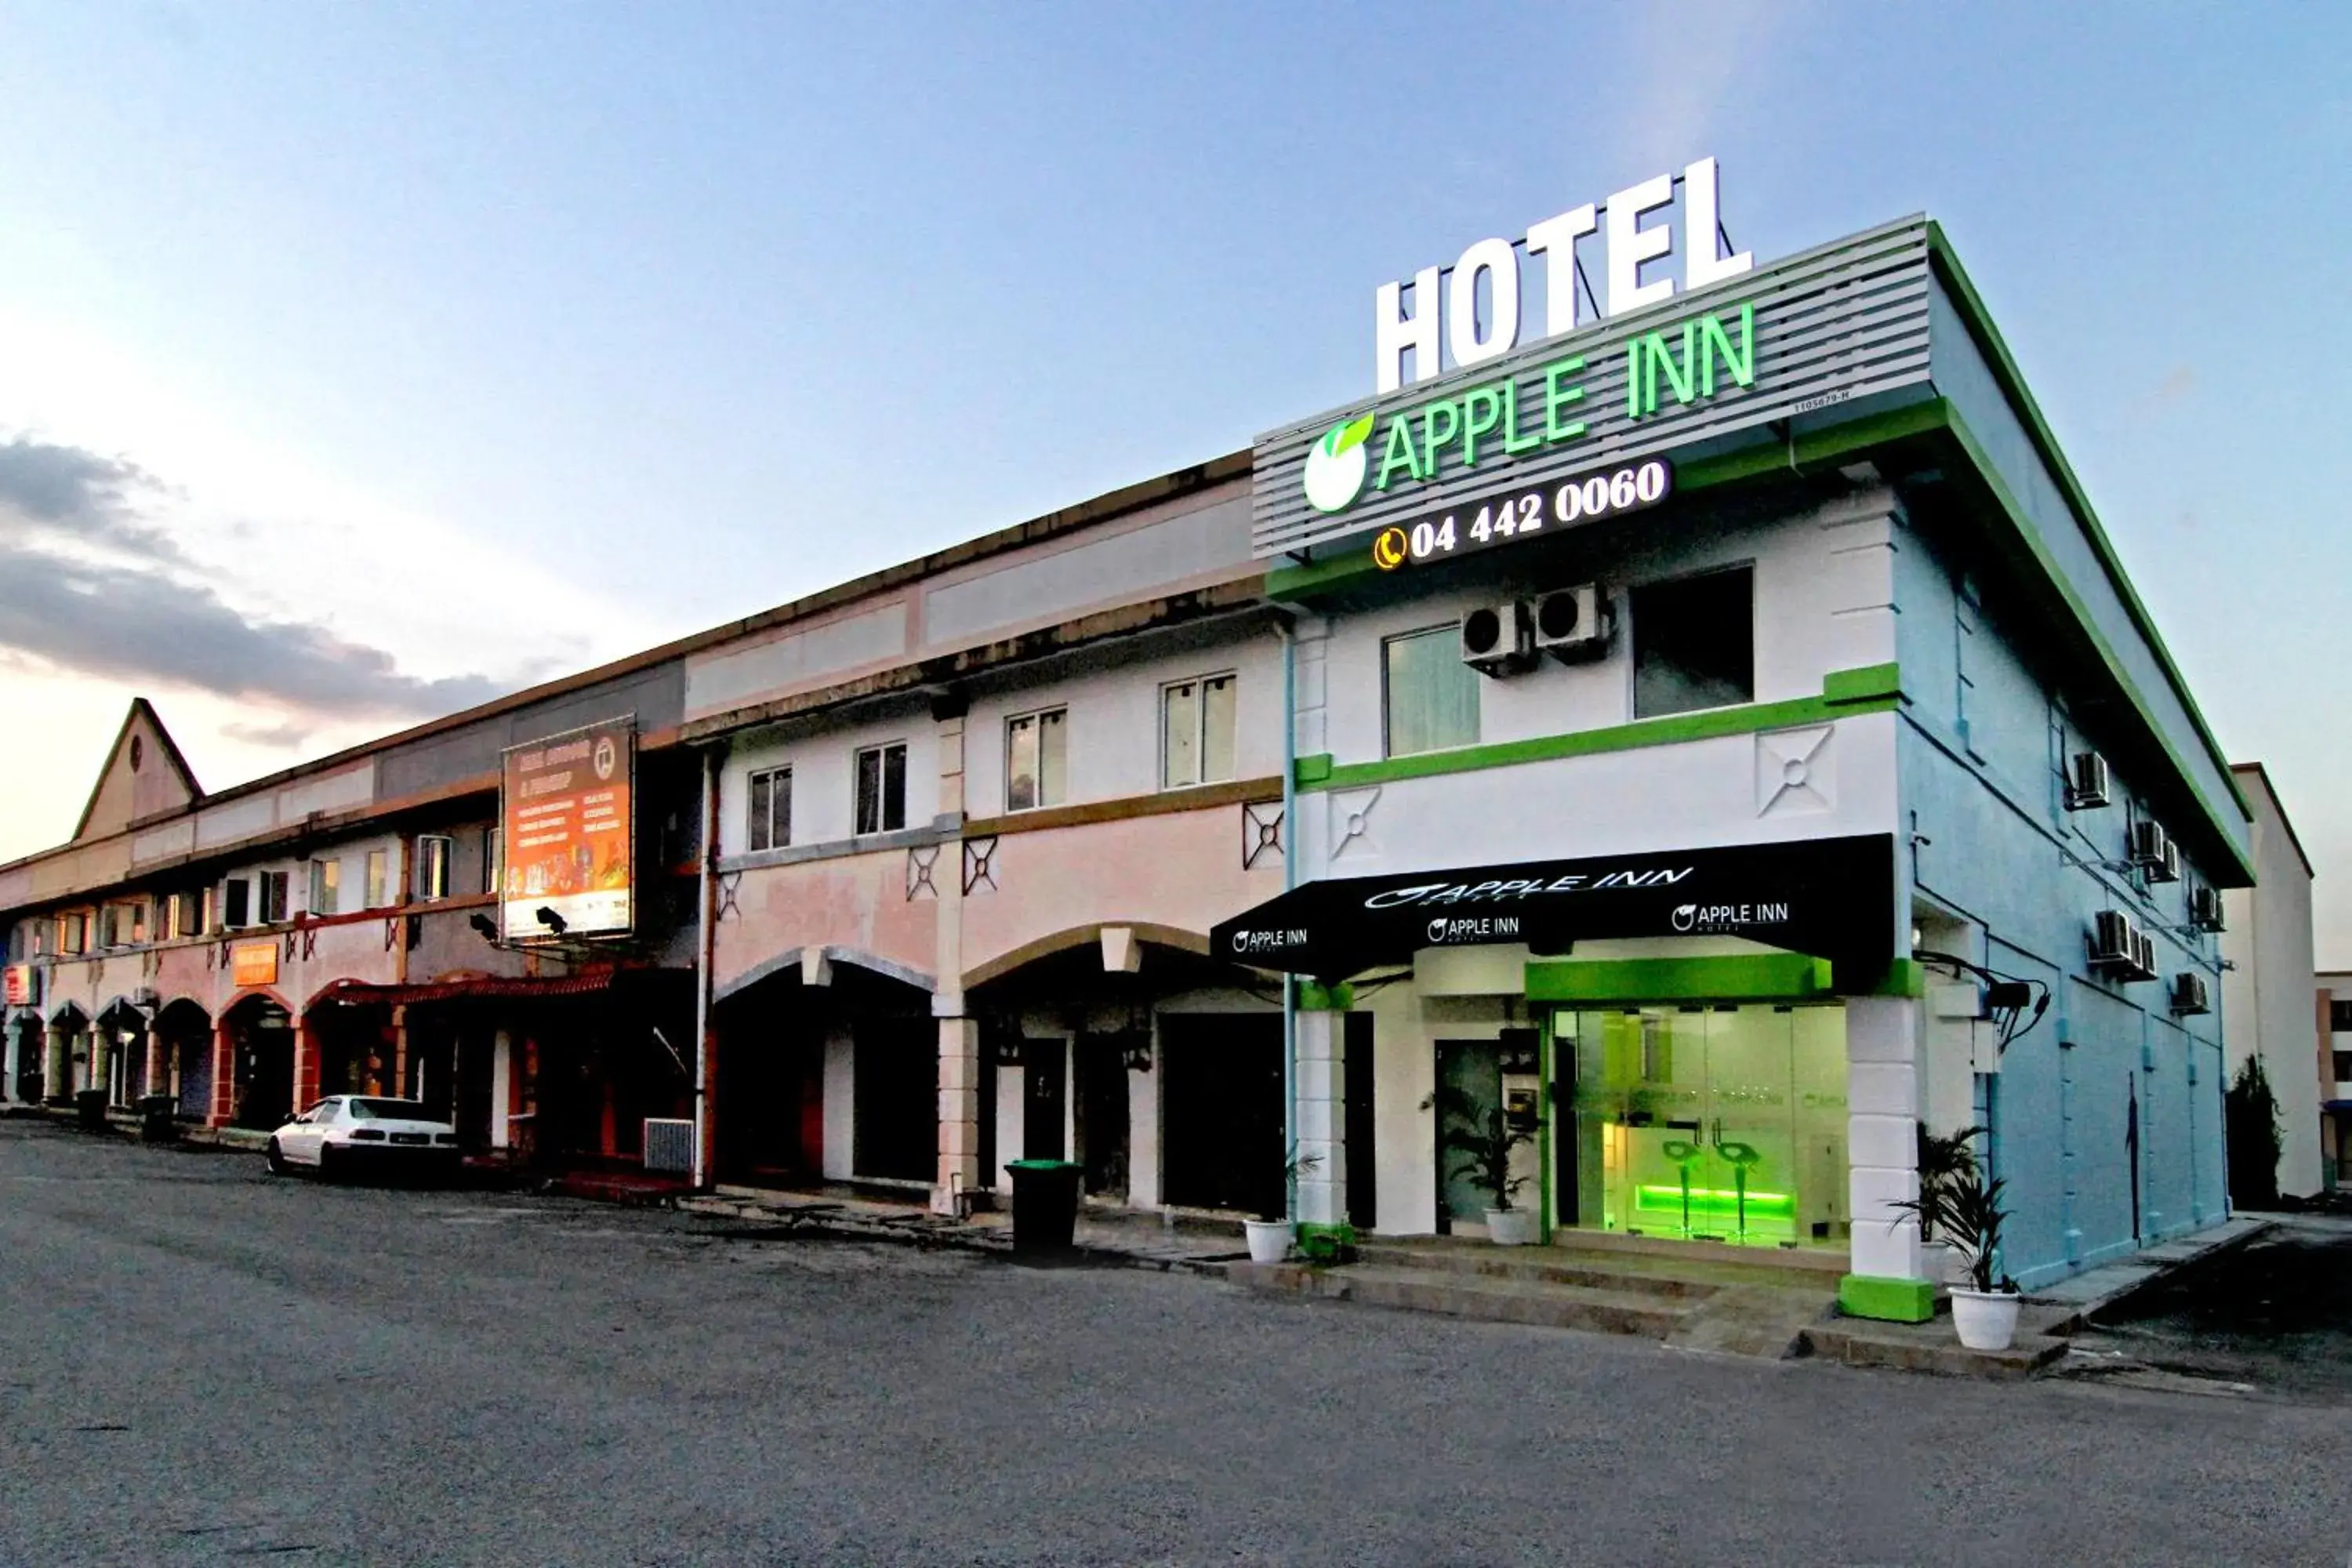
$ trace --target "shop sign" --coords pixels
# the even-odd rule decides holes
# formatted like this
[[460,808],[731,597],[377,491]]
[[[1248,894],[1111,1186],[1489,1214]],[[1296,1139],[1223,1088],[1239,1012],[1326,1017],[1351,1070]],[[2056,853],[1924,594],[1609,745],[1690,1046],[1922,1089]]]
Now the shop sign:
[[1423,948],[1527,942],[1536,952],[1559,952],[1575,941],[1729,934],[1817,957],[1881,963],[1893,953],[1893,841],[1885,836],[1859,837],[1326,880],[1307,884],[1213,929],[1212,952],[1253,966],[1337,977],[1402,961]]
[[501,931],[510,942],[628,932],[633,926],[633,776],[635,733],[634,717],[598,723],[506,750],[502,756],[500,908]]
[[7,964],[0,973],[0,1001],[10,1006],[30,1006],[38,1005],[38,971],[30,963]]
[[[1751,270],[1752,253],[1720,254],[1718,168],[1711,156],[1688,165],[1680,178],[1662,174],[1612,195],[1532,224],[1521,242],[1529,258],[1541,256],[1545,306],[1544,337],[1558,337],[1581,326],[1577,243],[1605,226],[1605,292],[1598,301],[1606,318],[1663,302],[1676,292],[1672,276],[1642,277],[1644,267],[1670,261],[1680,245],[1685,290],[1697,289]],[[1441,331],[1453,364],[1463,369],[1499,358],[1518,345],[1523,329],[1519,247],[1499,236],[1473,242],[1450,268],[1423,267],[1411,282],[1413,311],[1405,312],[1402,281],[1381,284],[1375,294],[1376,395],[1384,395],[1403,386],[1402,356],[1413,353],[1413,382],[1433,380],[1442,374]],[[1644,222],[1674,205],[1676,183],[1684,189],[1679,235],[1671,216]]]
[[271,986],[277,984],[278,977],[278,942],[273,941],[239,944],[232,948],[232,976],[235,986],[241,988]]

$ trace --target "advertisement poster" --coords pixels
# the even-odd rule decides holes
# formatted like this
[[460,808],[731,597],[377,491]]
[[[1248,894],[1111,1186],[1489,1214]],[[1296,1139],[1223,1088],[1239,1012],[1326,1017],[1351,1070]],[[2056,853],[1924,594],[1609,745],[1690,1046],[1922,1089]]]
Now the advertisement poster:
[[37,1005],[38,1000],[34,967],[29,964],[10,964],[0,974],[0,1000],[12,1006]]
[[503,867],[500,880],[500,919],[506,939],[519,941],[628,931],[632,927],[632,788],[635,731],[633,718],[600,723],[511,748],[503,753],[501,811]]

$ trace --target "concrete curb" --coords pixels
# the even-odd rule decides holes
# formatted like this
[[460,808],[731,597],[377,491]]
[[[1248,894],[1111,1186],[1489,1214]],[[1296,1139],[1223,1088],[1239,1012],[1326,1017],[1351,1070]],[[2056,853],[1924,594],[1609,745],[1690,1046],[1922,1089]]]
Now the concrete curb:
[[[677,1199],[674,1206],[682,1213],[750,1221],[814,1237],[882,1241],[921,1247],[943,1247],[971,1252],[1007,1261],[1014,1260],[1011,1232],[1003,1226],[981,1227],[922,1212],[900,1214],[859,1210],[831,1202],[773,1203],[718,1196],[688,1196]],[[1065,1267],[1124,1267],[1224,1279],[1233,1259],[1168,1249],[1126,1249],[1082,1243],[1054,1263]]]

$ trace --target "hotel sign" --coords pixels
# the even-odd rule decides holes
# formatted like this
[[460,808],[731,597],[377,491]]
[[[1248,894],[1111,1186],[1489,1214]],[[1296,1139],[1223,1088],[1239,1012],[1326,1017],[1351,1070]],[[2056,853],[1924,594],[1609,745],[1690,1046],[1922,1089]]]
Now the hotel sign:
[[38,973],[33,964],[26,963],[7,964],[0,973],[0,1001],[10,1006],[30,1006],[38,1005]]
[[[1323,557],[1327,544],[1366,551],[1385,530],[1430,525],[1429,547],[1411,559],[1433,559],[1445,518],[1454,518],[1458,546],[1486,510],[1492,542],[1562,531],[1668,500],[1667,479],[1705,457],[1791,440],[1797,432],[1928,396],[1932,289],[1926,220],[1913,217],[1766,266],[1698,279],[1556,337],[1462,362],[1433,382],[1416,375],[1373,400],[1265,433],[1255,445],[1253,477],[1253,548],[1259,556]],[[1496,506],[1511,503],[1510,528],[1498,531]]]
[[238,989],[276,985],[278,978],[278,942],[274,939],[267,942],[237,944],[231,949],[232,980]]

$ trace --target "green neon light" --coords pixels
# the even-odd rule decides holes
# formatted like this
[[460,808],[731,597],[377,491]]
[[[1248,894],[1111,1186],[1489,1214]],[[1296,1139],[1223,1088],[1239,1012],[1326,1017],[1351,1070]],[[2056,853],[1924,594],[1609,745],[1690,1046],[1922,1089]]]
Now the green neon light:
[[[1795,1200],[1792,1194],[1750,1189],[1744,1196],[1749,1218],[1761,1217],[1792,1221],[1795,1216]],[[1690,1210],[1717,1217],[1735,1215],[1738,1207],[1739,1195],[1735,1189],[1693,1187],[1689,1190]],[[1636,1211],[1679,1213],[1684,1204],[1681,1187],[1645,1184],[1635,1186]]]

